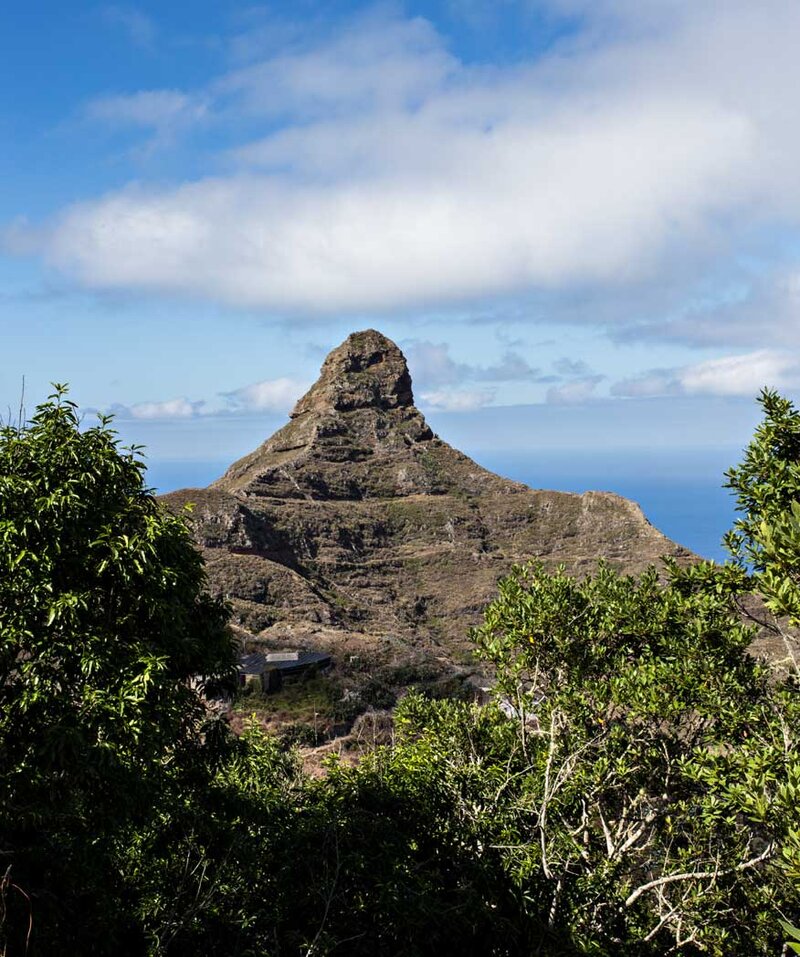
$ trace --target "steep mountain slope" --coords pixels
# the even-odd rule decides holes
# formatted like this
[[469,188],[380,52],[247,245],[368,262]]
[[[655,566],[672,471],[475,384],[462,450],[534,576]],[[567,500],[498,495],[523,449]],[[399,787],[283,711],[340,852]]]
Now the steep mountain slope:
[[610,493],[590,492],[580,495],[532,489],[489,472],[433,434],[414,403],[409,369],[399,348],[380,333],[371,330],[353,334],[326,358],[319,380],[295,406],[288,424],[206,489],[175,492],[165,498],[174,507],[195,503],[191,519],[194,534],[205,555],[213,587],[231,599],[238,622],[252,635],[280,643],[305,642],[355,653],[360,647],[395,647],[399,654],[418,648],[455,661],[468,654],[468,628],[476,623],[499,578],[516,562],[534,558],[582,574],[602,556],[623,570],[635,572],[665,555],[684,557],[690,554],[649,525],[637,504]]

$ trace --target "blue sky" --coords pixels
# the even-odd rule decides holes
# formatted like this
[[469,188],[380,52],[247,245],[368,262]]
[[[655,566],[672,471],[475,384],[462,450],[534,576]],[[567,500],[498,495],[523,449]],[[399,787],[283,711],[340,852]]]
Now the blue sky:
[[17,407],[23,375],[29,407],[47,394],[49,381],[68,381],[82,408],[114,411],[124,438],[147,445],[153,458],[220,460],[242,453],[279,425],[330,349],[356,328],[377,327],[400,343],[409,357],[418,403],[445,437],[470,449],[662,452],[743,445],[755,421],[754,395],[765,384],[795,395],[800,388],[800,94],[800,6],[793,0],[474,0],[370,4],[356,2],[71,4],[10,2],[0,13],[0,409]]

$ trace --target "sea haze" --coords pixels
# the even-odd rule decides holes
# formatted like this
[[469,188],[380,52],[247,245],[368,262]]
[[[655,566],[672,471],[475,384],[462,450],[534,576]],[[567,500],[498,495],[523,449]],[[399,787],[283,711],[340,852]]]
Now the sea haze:
[[[464,450],[489,470],[533,487],[580,493],[587,490],[611,491],[638,502],[649,521],[670,538],[706,558],[722,561],[727,557],[720,540],[736,518],[733,498],[729,490],[723,487],[724,471],[739,460],[741,453],[734,449],[675,451],[644,454],[630,451],[563,451],[513,452]],[[229,463],[210,460],[182,461],[155,459],[148,462],[147,482],[160,493],[188,487],[204,487],[223,473]]]

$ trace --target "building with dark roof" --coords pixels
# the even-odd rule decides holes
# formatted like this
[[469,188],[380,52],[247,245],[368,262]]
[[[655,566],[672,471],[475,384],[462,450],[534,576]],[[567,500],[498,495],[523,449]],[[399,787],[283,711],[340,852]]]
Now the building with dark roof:
[[278,690],[284,679],[298,676],[312,668],[323,669],[331,664],[331,656],[325,653],[313,651],[284,650],[280,651],[254,652],[240,656],[237,667],[240,687],[252,684],[260,684],[263,690],[268,692]]

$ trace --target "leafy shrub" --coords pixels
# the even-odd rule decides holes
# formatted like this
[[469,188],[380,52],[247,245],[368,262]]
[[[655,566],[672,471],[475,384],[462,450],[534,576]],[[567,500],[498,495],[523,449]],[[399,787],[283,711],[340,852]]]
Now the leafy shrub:
[[25,426],[0,428],[0,831],[6,879],[17,890],[5,896],[2,925],[8,953],[21,946],[32,921],[37,952],[90,952],[98,939],[113,943],[115,928],[106,926],[109,908],[119,910],[123,927],[127,889],[115,853],[127,830],[145,823],[162,800],[215,761],[214,746],[225,735],[219,725],[208,724],[196,686],[200,674],[220,685],[232,679],[233,653],[224,605],[206,594],[204,568],[183,521],[167,512],[143,484],[144,466],[137,454],[120,450],[107,419],[82,432],[74,404],[60,387]]
[[281,744],[284,748],[291,748],[296,746],[303,747],[314,747],[321,743],[323,736],[313,727],[304,723],[292,723],[281,728],[278,737]]
[[548,925],[567,928],[580,949],[604,953],[685,951],[692,948],[720,954],[768,953],[779,943],[773,909],[795,906],[794,890],[776,865],[790,829],[797,824],[798,813],[780,789],[791,786],[800,727],[798,702],[769,684],[767,671],[745,653],[751,634],[727,599],[707,586],[714,568],[683,572],[673,565],[665,585],[652,569],[637,581],[601,567],[597,575],[582,582],[532,566],[517,569],[503,582],[476,637],[481,650],[498,668],[500,700],[514,717],[517,737],[507,756],[511,776],[503,793],[516,810],[505,826],[512,831],[506,863],[528,899],[548,915]]
[[447,678],[416,688],[423,696],[432,700],[441,699],[450,699],[464,701],[471,701],[474,696],[474,691],[468,683],[459,676],[453,675]]

